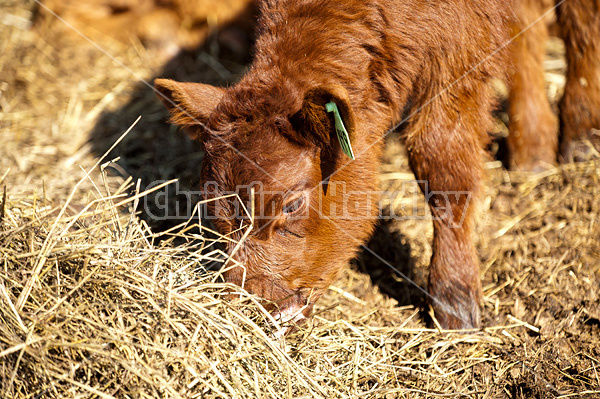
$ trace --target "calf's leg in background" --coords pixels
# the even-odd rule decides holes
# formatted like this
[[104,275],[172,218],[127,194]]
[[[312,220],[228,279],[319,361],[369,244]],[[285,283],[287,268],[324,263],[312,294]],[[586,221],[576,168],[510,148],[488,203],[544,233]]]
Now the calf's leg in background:
[[559,25],[564,42],[568,66],[564,94],[559,104],[561,134],[559,160],[563,162],[578,161],[585,160],[589,155],[591,147],[582,141],[589,139],[595,148],[600,151],[600,0],[568,0],[559,4],[556,11]]

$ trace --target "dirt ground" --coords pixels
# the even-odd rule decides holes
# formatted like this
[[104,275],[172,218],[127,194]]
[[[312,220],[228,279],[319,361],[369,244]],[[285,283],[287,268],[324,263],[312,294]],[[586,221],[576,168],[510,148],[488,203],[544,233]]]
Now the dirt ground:
[[[186,214],[186,196],[169,188],[141,195],[152,183],[178,179],[178,190],[194,189],[203,152],[181,132],[166,123],[166,112],[146,83],[160,76],[227,86],[240,77],[249,62],[251,36],[247,28],[234,30],[235,40],[216,32],[197,49],[170,59],[135,40],[124,42],[101,35],[90,41],[52,25],[33,25],[35,4],[29,1],[5,0],[0,5],[0,361],[0,397],[207,397],[435,398],[440,397],[495,398],[600,398],[600,161],[566,165],[536,174],[509,172],[491,158],[486,164],[486,182],[476,229],[484,292],[483,331],[467,334],[426,329],[427,311],[421,287],[426,286],[432,228],[428,218],[382,221],[368,247],[403,275],[396,273],[368,251],[360,256],[317,305],[311,323],[282,341],[273,340],[267,314],[251,296],[241,294],[238,301],[222,300],[223,285],[215,282],[214,272],[202,273],[201,268],[219,262],[211,240],[192,232],[162,234],[182,221],[152,219],[165,203],[173,210]],[[380,175],[382,189],[404,193],[388,206],[400,214],[414,208],[426,217],[426,206],[414,183],[398,133],[389,136]],[[561,94],[565,68],[560,40],[554,39],[548,45],[547,75],[549,95],[554,104]],[[498,112],[499,132],[505,131],[506,114]]]

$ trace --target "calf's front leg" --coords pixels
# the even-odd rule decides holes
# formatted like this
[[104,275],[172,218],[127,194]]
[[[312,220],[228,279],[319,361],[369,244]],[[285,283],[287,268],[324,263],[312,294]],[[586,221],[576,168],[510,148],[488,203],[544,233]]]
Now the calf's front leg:
[[[413,118],[409,125],[406,141],[411,167],[428,201],[432,216],[434,229],[433,250],[429,271],[428,288],[430,302],[437,320],[444,329],[480,328],[481,324],[480,309],[482,294],[479,272],[479,264],[472,238],[471,228],[475,202],[481,179],[483,140],[486,124],[482,117],[488,110],[490,101],[487,97],[477,98],[466,92],[462,104],[460,93],[449,93],[423,107]],[[448,99],[457,100],[463,106],[456,109],[456,104]]]

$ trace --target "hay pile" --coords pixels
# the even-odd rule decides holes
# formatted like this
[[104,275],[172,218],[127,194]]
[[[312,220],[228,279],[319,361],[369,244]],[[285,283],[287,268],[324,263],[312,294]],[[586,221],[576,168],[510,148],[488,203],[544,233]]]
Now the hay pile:
[[[365,252],[319,302],[311,322],[284,340],[273,339],[277,326],[256,299],[240,290],[224,299],[227,289],[236,289],[219,282],[218,273],[205,270],[221,259],[216,239],[201,234],[193,220],[184,226],[155,224],[140,212],[149,181],[179,178],[181,184],[193,185],[199,156],[197,147],[164,125],[165,112],[151,94],[137,86],[131,74],[90,44],[65,42],[50,32],[30,31],[31,5],[14,0],[3,3],[0,36],[0,142],[0,188],[7,191],[0,204],[0,398],[132,397],[347,398],[448,397],[493,398],[599,397],[600,382],[600,162],[567,165],[535,176],[506,172],[495,163],[488,163],[488,179],[477,228],[485,298],[484,331],[470,335],[425,329],[423,298],[419,290]],[[413,280],[424,287],[432,232],[427,220],[408,220],[383,223],[368,246]],[[244,68],[239,61],[219,57],[206,48],[188,59],[191,79],[220,83],[234,80]],[[398,143],[390,138],[381,175],[382,189],[396,189],[412,179]],[[139,76],[150,77],[161,69],[144,50],[104,43],[106,49]],[[143,119],[124,134],[141,113]],[[421,198],[416,206],[426,209]]]

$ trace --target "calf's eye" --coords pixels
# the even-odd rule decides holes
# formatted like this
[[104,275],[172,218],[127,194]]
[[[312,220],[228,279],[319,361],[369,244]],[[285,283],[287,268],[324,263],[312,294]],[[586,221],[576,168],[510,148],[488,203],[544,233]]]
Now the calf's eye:
[[306,196],[302,195],[301,196],[294,199],[286,203],[283,207],[283,213],[287,215],[291,215],[299,211],[304,207],[305,203],[305,197]]

